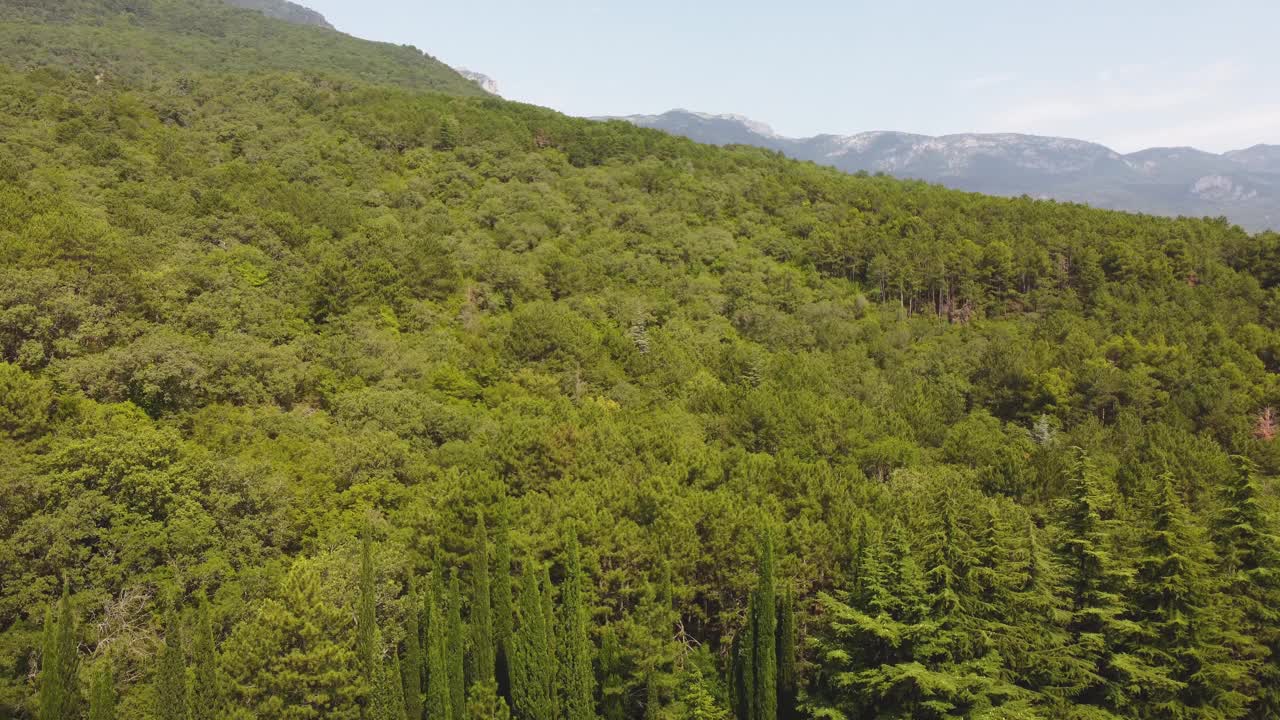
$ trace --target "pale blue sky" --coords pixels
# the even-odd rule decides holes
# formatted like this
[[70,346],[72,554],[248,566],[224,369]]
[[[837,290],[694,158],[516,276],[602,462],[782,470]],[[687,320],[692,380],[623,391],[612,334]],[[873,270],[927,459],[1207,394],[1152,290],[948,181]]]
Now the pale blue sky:
[[497,80],[503,96],[579,115],[656,113],[676,107],[719,113],[740,113],[770,124],[785,136],[891,129],[932,134],[1009,131],[1083,138],[1126,152],[1150,146],[1193,145],[1212,152],[1280,141],[1280,0],[1074,0],[1050,3],[1039,0],[797,0],[787,3],[746,0],[447,0],[301,0],[342,30],[361,37],[415,45],[450,64],[484,72]]

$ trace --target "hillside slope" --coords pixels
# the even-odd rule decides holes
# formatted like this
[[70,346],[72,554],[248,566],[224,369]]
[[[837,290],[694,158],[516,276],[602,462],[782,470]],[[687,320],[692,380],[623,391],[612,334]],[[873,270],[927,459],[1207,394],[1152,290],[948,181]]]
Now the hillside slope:
[[362,40],[327,29],[266,17],[258,11],[233,7],[220,0],[0,0],[0,57],[11,67],[21,69],[49,67],[80,73],[83,77],[99,76],[106,82],[154,84],[217,75],[240,75],[272,71],[317,74],[357,81],[471,96],[485,95],[480,88],[437,60],[415,48]]
[[675,110],[659,115],[636,115],[620,119],[716,145],[745,144],[773,149],[794,158],[829,165],[848,172],[884,172],[901,178],[921,179],[959,189],[1008,196],[1027,195],[1089,204],[1096,207],[1172,216],[1222,216],[1253,230],[1280,227],[1280,147],[1264,146],[1217,155],[1188,148],[1154,148],[1124,155],[1098,144],[1069,139],[1015,134],[963,134],[935,137],[898,132],[870,132],[847,136],[821,135],[810,138],[786,138],[775,133],[766,125],[737,116]]
[[[188,709],[245,720],[287,717],[500,717],[503,702],[520,718],[673,718],[830,717],[1262,717],[1280,706],[1276,524],[1280,347],[1280,235],[1251,235],[1222,222],[1135,216],[1074,205],[982,196],[884,177],[856,177],[754,148],[715,148],[621,122],[595,123],[493,98],[418,91],[394,68],[376,83],[293,71],[336,35],[316,28],[295,38],[306,47],[254,68],[252,51],[189,84],[179,73],[122,73],[100,84],[88,73],[31,65],[11,44],[0,51],[0,430],[0,717],[79,718],[113,704],[118,718],[172,718]],[[110,12],[10,23],[8,32],[51,62],[80,63],[60,50]],[[144,71],[190,37],[151,27],[131,62]],[[192,12],[194,24],[249,17],[199,2],[168,2],[163,13]]]

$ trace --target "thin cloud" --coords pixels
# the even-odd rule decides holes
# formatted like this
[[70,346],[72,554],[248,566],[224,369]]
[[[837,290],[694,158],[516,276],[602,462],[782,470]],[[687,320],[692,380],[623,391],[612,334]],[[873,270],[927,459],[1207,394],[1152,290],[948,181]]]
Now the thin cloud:
[[1009,72],[1000,72],[981,75],[960,80],[956,85],[958,89],[965,91],[977,91],[1009,84],[1014,82],[1020,78],[1019,73]]

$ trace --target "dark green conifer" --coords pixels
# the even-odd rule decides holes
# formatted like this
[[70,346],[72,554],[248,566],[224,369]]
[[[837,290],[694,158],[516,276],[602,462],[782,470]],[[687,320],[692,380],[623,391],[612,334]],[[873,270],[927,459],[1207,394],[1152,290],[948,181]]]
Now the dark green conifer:
[[161,720],[188,720],[190,713],[188,695],[188,681],[180,619],[176,607],[171,607],[166,615],[165,630],[165,644],[161,650],[157,665],[158,674],[156,682],[155,701],[155,714]]
[[511,678],[512,708],[516,716],[522,720],[536,720],[555,717],[554,688],[554,663],[548,661],[553,655],[538,572],[526,564],[523,574],[519,598],[518,624],[512,638]]
[[422,720],[423,712],[423,679],[425,672],[419,620],[422,604],[419,600],[415,580],[410,575],[405,599],[405,637],[400,667],[401,671],[402,693],[404,697],[406,716],[411,720]]
[[192,720],[220,720],[223,715],[223,704],[217,667],[216,647],[208,598],[202,590],[197,597],[196,620],[192,635],[192,668],[193,672],[191,694]]
[[773,541],[771,533],[765,532],[761,540],[757,583],[753,599],[754,618],[752,671],[754,679],[752,683],[752,720],[777,720],[778,703],[777,626],[775,579]]
[[466,694],[465,677],[465,641],[466,635],[461,616],[462,596],[458,573],[454,572],[450,578],[447,603],[447,644],[446,671],[448,675],[449,698],[451,714],[454,720],[462,720],[465,713]]
[[566,574],[561,590],[561,632],[559,641],[560,659],[559,669],[560,675],[559,690],[564,720],[592,720],[596,716],[594,704],[594,677],[592,667],[592,645],[588,630],[589,619],[585,587],[585,575],[582,569],[576,532],[571,529],[568,533],[565,552]]
[[471,637],[472,669],[471,683],[480,682],[486,684],[495,680],[495,659],[493,611],[491,604],[491,588],[488,553],[488,538],[483,513],[477,519],[471,566],[471,611],[469,628]]
[[372,549],[371,531],[367,526],[362,534],[360,560],[356,648],[362,674],[368,686],[374,687],[377,682],[379,667],[376,637],[378,632],[376,614],[376,583]]
[[778,616],[777,647],[778,713],[780,720],[794,720],[798,715],[798,689],[795,612],[795,601],[792,586],[788,583],[781,594]]
[[624,720],[626,712],[624,694],[626,690],[623,675],[624,670],[621,646],[616,631],[610,626],[604,630],[601,644],[600,657],[601,689],[601,705],[603,720]]
[[492,603],[495,653],[495,676],[499,695],[507,701],[508,705],[512,704],[510,669],[515,612],[512,587],[510,538],[508,526],[504,520],[498,527],[494,555],[495,569],[492,586]]
[[47,611],[43,632],[38,701],[38,720],[61,720],[75,717],[79,704],[79,694],[77,682],[78,666],[77,631],[72,610],[68,584],[64,581],[61,597],[56,606],[56,610],[52,607]]
[[112,669],[110,659],[100,660],[94,669],[89,698],[89,707],[88,720],[116,720],[116,706],[117,698]]
[[423,595],[427,617],[427,640],[425,658],[427,669],[426,720],[452,720],[451,695],[449,672],[451,651],[450,646],[443,573],[438,562],[431,575],[431,590]]

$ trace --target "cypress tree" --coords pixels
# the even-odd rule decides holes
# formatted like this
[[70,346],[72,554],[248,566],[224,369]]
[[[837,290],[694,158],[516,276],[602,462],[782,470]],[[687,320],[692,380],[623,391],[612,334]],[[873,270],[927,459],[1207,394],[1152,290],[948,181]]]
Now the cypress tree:
[[78,705],[78,691],[77,682],[78,660],[75,619],[72,611],[68,585],[64,580],[61,598],[57,604],[56,611],[51,607],[46,614],[43,636],[41,664],[39,679],[38,720],[61,720],[75,717]]
[[555,664],[548,661],[552,654],[538,573],[526,565],[519,595],[518,625],[512,637],[511,680],[512,708],[516,716],[522,720],[538,720],[555,717],[555,707],[552,694]]
[[512,707],[510,667],[512,652],[512,643],[514,632],[514,604],[512,586],[510,537],[508,527],[504,521],[498,527],[494,561],[495,565],[492,587],[492,603],[495,653],[495,670],[498,693]]
[[393,653],[390,658],[378,662],[375,672],[375,679],[367,714],[370,720],[405,720],[406,716],[402,680],[402,673],[397,656]]
[[372,553],[371,531],[367,526],[362,534],[359,579],[358,614],[356,630],[356,650],[361,673],[369,687],[375,687],[379,668],[377,642],[376,598],[375,575]]
[[191,693],[192,707],[192,720],[219,720],[222,716],[222,701],[217,668],[217,658],[208,598],[202,590],[197,597],[196,623],[193,634],[192,647],[193,684]]
[[449,677],[449,666],[450,650],[448,634],[447,612],[443,610],[445,599],[443,572],[437,563],[431,575],[431,587],[424,600],[428,615],[426,655],[427,673],[426,720],[452,720],[451,695]]
[[776,657],[778,666],[777,681],[778,714],[781,720],[792,720],[797,717],[798,683],[796,662],[795,602],[792,587],[788,584],[782,594],[779,607]]
[[560,654],[561,640],[558,636],[556,608],[553,595],[554,589],[551,579],[549,566],[544,566],[542,570],[541,583],[541,597],[544,619],[546,655],[541,659],[547,666],[548,697],[550,701],[551,717],[558,717],[562,711],[563,701],[560,686]]
[[419,625],[419,615],[421,607],[416,590],[414,578],[410,576],[405,600],[406,606],[405,637],[402,661],[400,665],[401,670],[405,712],[409,720],[423,720],[423,688],[424,664]]
[[752,720],[777,720],[777,692],[778,682],[776,645],[777,627],[773,545],[771,533],[766,532],[761,540],[758,583],[753,600],[755,623],[752,669],[754,679],[752,683]]
[[155,714],[161,720],[187,720],[189,716],[188,691],[186,668],[181,627],[175,600],[174,605],[167,613],[165,627],[165,644],[160,653],[155,697],[156,703]]
[[595,717],[594,698],[594,677],[592,667],[592,647],[587,625],[588,619],[584,586],[584,575],[581,564],[576,532],[570,530],[567,538],[566,549],[566,577],[561,589],[561,633],[559,646],[560,652],[560,691],[564,720],[591,720]]
[[109,659],[102,659],[94,671],[90,692],[88,720],[116,720],[116,694],[111,665]]
[[472,591],[470,624],[473,673],[470,682],[489,683],[495,681],[495,666],[494,627],[491,603],[491,589],[488,554],[488,538],[483,513],[477,517],[472,562]]
[[465,633],[461,616],[462,598],[458,573],[454,572],[450,578],[447,607],[447,645],[448,653],[446,659],[451,715],[454,720],[462,720],[465,713],[466,696],[464,671]]
[[625,716],[624,694],[626,689],[623,681],[622,652],[616,631],[610,626],[605,629],[601,644],[600,657],[602,709],[603,720],[624,720]]

